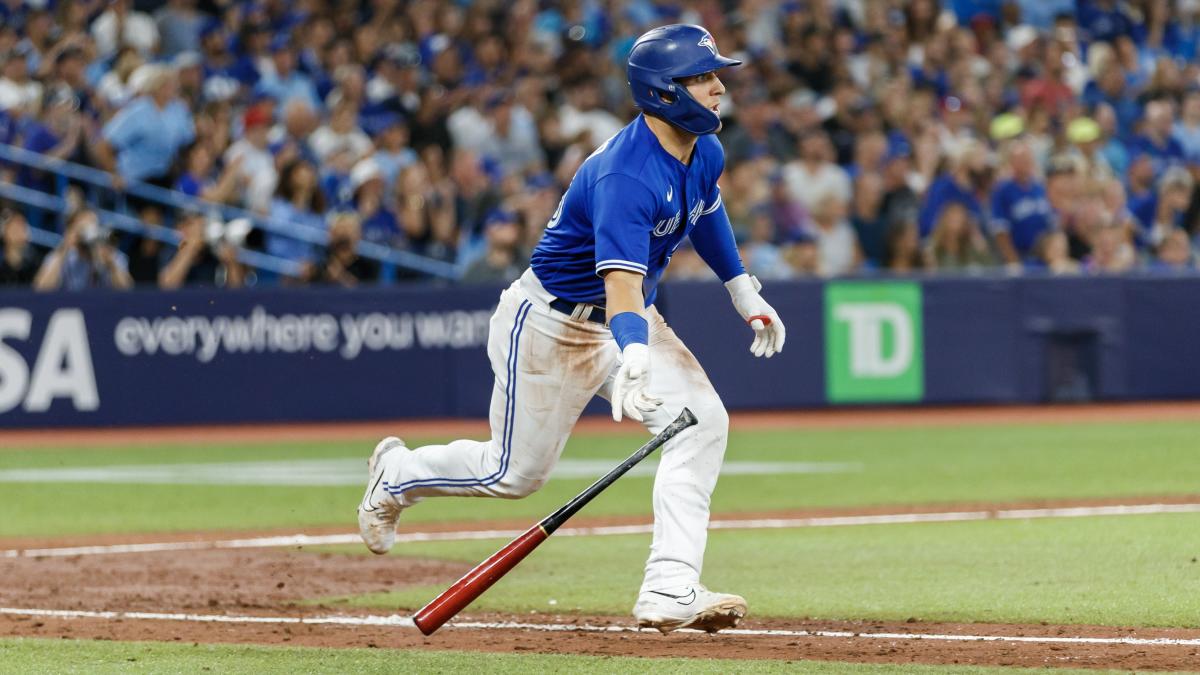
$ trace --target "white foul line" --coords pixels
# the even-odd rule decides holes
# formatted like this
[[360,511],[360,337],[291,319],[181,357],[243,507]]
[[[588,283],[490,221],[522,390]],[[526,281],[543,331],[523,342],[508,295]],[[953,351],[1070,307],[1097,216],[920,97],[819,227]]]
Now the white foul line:
[[[1200,513],[1200,503],[1174,504],[1111,505],[1107,506],[884,514],[870,515],[738,520],[734,519],[711,521],[709,527],[714,530],[771,529],[978,521],[1195,513]],[[313,546],[357,544],[361,541],[358,534],[311,535],[297,534],[240,539],[189,541],[1,550],[0,558],[33,557],[60,557],[92,555],[200,550]],[[460,541],[490,539],[510,539],[521,534],[524,530],[479,530],[469,531],[399,533],[396,542]],[[555,532],[555,537],[602,536],[652,533],[651,524],[565,528]]]
[[[319,625],[415,627],[412,618],[398,615],[288,617],[132,612],[95,611],[0,607],[0,615],[69,619],[148,620],[212,623],[293,624]],[[1187,639],[1175,638],[1013,636],[921,633],[906,633],[763,629],[731,629],[721,632],[726,635],[856,639],[1008,642],[1021,643],[1094,644],[1152,646],[1200,646],[1200,638]],[[448,623],[448,627],[463,630],[527,630],[551,632],[616,633],[640,632],[638,628],[630,626],[598,626],[587,624],[543,624],[519,622],[484,622],[461,621]],[[696,633],[701,631],[685,630]]]

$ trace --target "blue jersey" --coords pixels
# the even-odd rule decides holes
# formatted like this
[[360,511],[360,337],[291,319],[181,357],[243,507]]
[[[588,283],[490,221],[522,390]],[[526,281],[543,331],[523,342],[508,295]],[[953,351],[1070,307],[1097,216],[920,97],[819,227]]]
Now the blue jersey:
[[990,228],[994,232],[1008,232],[1014,247],[1022,256],[1032,255],[1034,245],[1041,234],[1054,227],[1054,214],[1046,196],[1045,189],[1041,184],[1034,182],[1024,185],[1014,180],[1006,180],[997,185],[992,195]]
[[716,182],[724,168],[724,152],[714,134],[698,137],[689,165],[668,154],[641,115],[606,142],[584,161],[563,197],[531,259],[532,269],[542,284],[551,294],[569,301],[604,305],[604,272],[616,269],[644,274],[643,291],[647,306],[653,302],[661,275],[685,236],[691,236],[697,251],[723,281],[744,272]]
[[936,179],[928,189],[923,203],[918,215],[919,236],[924,239],[932,233],[945,206],[952,203],[962,204],[978,225],[983,226],[983,215],[982,208],[974,194],[969,189],[961,187],[949,174],[943,174]]
[[1147,154],[1150,158],[1155,180],[1161,177],[1166,170],[1174,166],[1183,166],[1186,162],[1186,155],[1183,145],[1174,136],[1169,136],[1162,145],[1157,144],[1154,140],[1146,136],[1137,136],[1134,143],[1134,155]]

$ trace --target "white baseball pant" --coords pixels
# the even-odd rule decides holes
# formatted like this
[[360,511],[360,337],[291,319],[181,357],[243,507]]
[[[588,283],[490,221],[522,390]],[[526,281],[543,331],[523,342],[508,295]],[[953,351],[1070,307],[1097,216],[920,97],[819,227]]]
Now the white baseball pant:
[[[384,455],[384,482],[402,505],[409,506],[427,497],[443,495],[523,498],[543,486],[556,464],[574,424],[587,403],[597,394],[608,400],[618,367],[619,350],[606,327],[550,309],[551,296],[528,269],[523,276],[504,291],[490,325],[488,352],[495,377],[490,414],[492,438],[487,441],[462,440]],[[653,434],[659,433],[687,406],[695,413],[700,422],[664,445],[653,488],[654,531],[641,591],[699,583],[707,535],[710,497],[717,481],[727,441],[728,418],[723,405],[697,360],[653,307],[647,309],[651,363],[649,391],[665,400],[658,410],[645,416],[645,427]]]

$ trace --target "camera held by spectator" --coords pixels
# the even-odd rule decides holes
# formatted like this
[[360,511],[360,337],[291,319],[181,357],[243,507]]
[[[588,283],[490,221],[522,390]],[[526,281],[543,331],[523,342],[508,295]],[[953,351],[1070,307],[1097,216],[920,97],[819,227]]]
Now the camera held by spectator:
[[176,253],[160,272],[158,278],[160,289],[174,289],[184,285],[214,285],[237,289],[245,284],[246,269],[237,259],[237,253],[252,228],[249,220],[243,218],[225,223],[217,219],[208,221],[201,213],[189,213],[184,215],[177,228],[183,238]]
[[379,275],[378,265],[373,261],[359,257],[356,249],[362,238],[362,222],[355,212],[341,212],[334,215],[329,226],[329,241],[324,259],[313,266],[309,279],[312,283],[339,285],[345,287],[353,287],[362,282],[376,281]]
[[95,212],[85,209],[73,214],[68,222],[65,234],[59,246],[46,257],[33,282],[35,290],[77,290],[100,287],[126,289],[133,285],[133,280],[128,271],[127,257],[110,243],[110,232],[102,226]]

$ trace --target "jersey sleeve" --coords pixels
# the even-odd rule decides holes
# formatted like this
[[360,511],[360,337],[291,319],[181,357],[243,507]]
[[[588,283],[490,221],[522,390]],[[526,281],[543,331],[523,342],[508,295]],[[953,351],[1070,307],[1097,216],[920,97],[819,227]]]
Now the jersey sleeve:
[[991,197],[989,230],[993,233],[1006,232],[1011,231],[1010,209],[1011,201],[1011,197],[1002,185],[1001,188],[994,191]]
[[619,174],[610,174],[600,178],[593,187],[591,199],[591,213],[595,239],[595,271],[600,276],[607,270],[620,269],[646,275],[649,255],[650,238],[656,206],[653,195],[645,185],[630,176]]
[[730,221],[723,205],[719,189],[715,189],[715,202],[704,208],[689,236],[697,253],[723,282],[745,273],[745,269],[738,250]]
[[710,167],[708,177],[710,187],[704,198],[705,204],[689,237],[697,253],[723,282],[727,281],[745,272],[730,221],[724,207],[718,181],[724,170],[724,152],[718,140],[712,135],[703,137],[700,142],[705,143],[706,164]]

